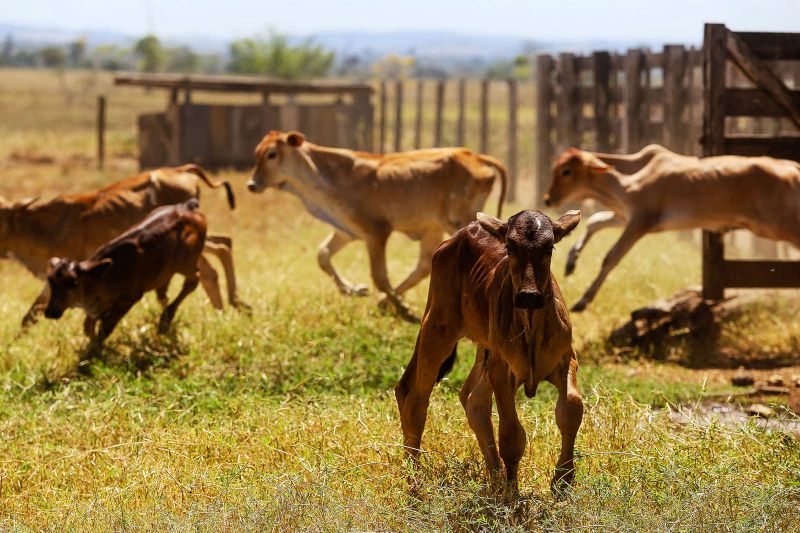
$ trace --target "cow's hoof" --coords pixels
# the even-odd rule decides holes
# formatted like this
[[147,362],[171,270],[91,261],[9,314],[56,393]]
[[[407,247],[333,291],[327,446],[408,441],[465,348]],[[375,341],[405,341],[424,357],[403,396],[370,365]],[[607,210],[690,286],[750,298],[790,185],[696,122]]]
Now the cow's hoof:
[[558,499],[562,499],[567,496],[572,487],[572,484],[574,476],[574,469],[556,468],[554,475],[551,481],[551,493]]
[[404,320],[411,323],[420,323],[420,319],[412,312],[410,308],[403,303],[398,297],[391,297],[384,295],[378,302],[379,309],[384,312],[395,312]]
[[244,313],[248,315],[252,314],[253,309],[252,306],[238,299],[231,301],[231,306],[238,311]]
[[358,285],[350,286],[343,292],[348,296],[361,297],[366,296],[370,294],[370,290],[368,286],[361,284]]
[[161,317],[159,321],[158,328],[158,334],[164,334],[169,331],[172,320],[172,316],[165,313]]

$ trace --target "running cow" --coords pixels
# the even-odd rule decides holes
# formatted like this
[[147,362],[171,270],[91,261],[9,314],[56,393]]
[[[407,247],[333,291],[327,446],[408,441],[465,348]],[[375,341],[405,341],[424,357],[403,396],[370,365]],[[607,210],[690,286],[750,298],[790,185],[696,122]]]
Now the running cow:
[[[0,258],[11,257],[23,264],[31,273],[42,279],[46,277],[50,257],[55,256],[85,259],[100,246],[143,219],[157,207],[185,202],[191,198],[199,198],[201,182],[213,188],[225,187],[230,208],[234,207],[234,197],[229,182],[210,179],[199,165],[190,164],[175,168],[167,167],[141,173],[92,192],[60,196],[46,202],[40,202],[36,198],[14,204],[0,198]],[[239,305],[232,254],[232,239],[225,234],[210,234],[203,253],[217,256],[225,269],[229,302],[235,306]],[[206,258],[201,255],[198,265],[201,271],[201,281],[214,308],[222,309],[223,305],[217,273]],[[49,293],[47,285],[33,304],[23,320],[23,326],[35,322],[38,315],[46,306]]]
[[[519,463],[524,451],[526,435],[516,413],[515,392],[522,385],[528,398],[534,396],[541,381],[549,381],[560,391],[556,407],[556,422],[562,436],[562,445],[551,487],[557,493],[571,484],[574,474],[573,453],[575,439],[582,419],[583,405],[577,385],[577,360],[573,350],[570,318],[558,285],[550,271],[552,248],[580,222],[580,212],[571,210],[555,222],[539,211],[522,211],[505,222],[485,214],[441,244],[434,255],[428,299],[414,353],[395,390],[407,452],[416,461],[426,420],[430,394],[434,386],[451,368],[455,360],[457,341],[466,336],[478,345],[476,362],[461,390],[460,398],[491,474],[497,476],[504,461],[507,481],[516,491]],[[491,417],[493,394],[496,399],[499,418],[499,456]]]
[[653,156],[631,174],[624,174],[606,161],[614,161],[608,157],[572,148],[563,153],[554,163],[552,184],[544,200],[547,205],[557,206],[565,202],[595,198],[611,209],[596,214],[590,218],[586,234],[571,251],[568,272],[573,269],[579,253],[593,233],[605,227],[624,226],[622,235],[605,256],[600,272],[583,296],[573,307],[573,311],[582,311],[593,300],[608,275],[639,239],[649,233],[673,230],[704,229],[714,231],[744,228],[763,238],[787,241],[800,248],[800,162],[762,157],[721,156],[701,158],[677,154],[661,147],[654,151]]
[[[332,267],[331,258],[352,240],[364,239],[369,255],[371,276],[376,288],[408,319],[414,318],[399,297],[430,274],[432,254],[446,232],[453,233],[473,220],[484,204],[497,177],[502,182],[498,211],[502,209],[505,192],[506,168],[496,159],[461,148],[439,148],[381,155],[314,145],[298,132],[283,133],[272,130],[256,147],[256,167],[247,189],[258,194],[269,187],[290,192],[300,197],[310,214],[334,227],[334,231],[320,244],[317,257],[321,269],[332,277],[341,293],[348,295],[365,295],[368,289],[361,285],[353,286]],[[388,277],[385,254],[387,240],[392,231],[399,231],[420,242],[420,255],[415,269],[398,285],[392,286]]]
[[[147,291],[155,290],[164,307],[159,323],[159,333],[167,330],[179,305],[199,284],[198,262],[204,246],[206,234],[206,219],[198,210],[198,200],[192,199],[186,203],[157,209],[143,221],[101,247],[88,259],[81,261],[64,258],[51,258],[48,280],[51,293],[45,313],[46,318],[59,319],[68,308],[79,307],[85,311],[84,331],[95,347],[99,346],[111,333],[119,321]],[[174,274],[184,275],[183,287],[175,300],[167,304],[167,288]]]

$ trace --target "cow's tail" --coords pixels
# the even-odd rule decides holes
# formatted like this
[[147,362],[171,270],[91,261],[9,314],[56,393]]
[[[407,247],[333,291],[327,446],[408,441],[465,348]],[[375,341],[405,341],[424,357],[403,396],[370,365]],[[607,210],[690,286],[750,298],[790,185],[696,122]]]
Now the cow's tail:
[[437,383],[441,381],[453,368],[456,361],[457,355],[457,344],[456,342],[450,355],[442,364],[439,369],[436,380]]
[[482,158],[483,163],[495,169],[499,175],[501,188],[500,191],[500,196],[498,202],[498,209],[497,214],[498,218],[502,218],[502,210],[506,195],[507,189],[507,168],[499,161],[491,157],[483,155]]
[[213,180],[207,176],[203,168],[195,164],[189,164],[179,167],[179,171],[193,174],[202,180],[207,185],[212,188],[225,187],[227,196],[227,199],[230,209],[235,209],[235,197],[230,183],[226,180]]

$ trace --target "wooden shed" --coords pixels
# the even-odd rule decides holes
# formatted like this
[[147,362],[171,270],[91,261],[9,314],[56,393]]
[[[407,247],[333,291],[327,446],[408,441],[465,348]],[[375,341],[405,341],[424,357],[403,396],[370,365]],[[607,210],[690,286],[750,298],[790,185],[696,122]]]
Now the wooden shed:
[[[166,111],[139,115],[138,120],[138,140],[141,168],[180,164],[192,162],[211,168],[230,167],[241,168],[252,167],[254,147],[267,131],[274,130],[300,130],[316,143],[370,151],[373,147],[372,137],[374,114],[371,98],[374,89],[366,83],[338,83],[294,82],[235,76],[195,76],[156,74],[119,74],[114,77],[115,85],[132,86],[168,90],[170,95]],[[260,103],[194,103],[192,95],[196,92],[211,93],[254,93],[260,96]]]

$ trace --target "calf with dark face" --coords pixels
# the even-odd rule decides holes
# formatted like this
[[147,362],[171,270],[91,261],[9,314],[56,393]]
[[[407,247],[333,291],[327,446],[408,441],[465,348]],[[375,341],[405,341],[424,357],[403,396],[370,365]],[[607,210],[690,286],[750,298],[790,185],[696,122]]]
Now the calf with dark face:
[[[539,382],[546,379],[560,391],[556,409],[556,421],[562,436],[562,447],[552,484],[555,492],[571,484],[574,473],[573,459],[575,438],[582,419],[583,406],[576,379],[577,361],[572,346],[571,325],[568,312],[557,283],[549,270],[554,245],[576,227],[580,219],[579,211],[570,211],[555,222],[539,211],[522,211],[505,222],[485,214],[441,244],[434,255],[428,301],[412,359],[395,389],[407,453],[416,461],[426,420],[429,398],[435,384],[453,365],[458,340],[465,337],[479,345],[476,362],[461,391],[461,400],[492,476],[500,473],[502,457],[509,485],[516,490],[518,467],[525,445],[525,432],[518,419],[515,404],[515,391],[522,385],[528,397],[535,395]],[[493,395],[496,399],[500,424],[499,456],[491,416]]]
[[174,301],[165,306],[160,319],[159,329],[162,333],[168,328],[180,303],[196,288],[199,282],[198,261],[204,246],[206,235],[206,219],[198,210],[198,200],[192,199],[185,203],[156,209],[143,221],[101,247],[87,261],[53,258],[48,276],[51,295],[45,314],[46,318],[59,319],[67,308],[80,307],[85,311],[84,333],[98,346],[111,333],[118,322],[147,291],[155,290],[160,300],[165,301],[169,282],[174,274],[181,274],[185,277],[182,289]]

